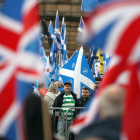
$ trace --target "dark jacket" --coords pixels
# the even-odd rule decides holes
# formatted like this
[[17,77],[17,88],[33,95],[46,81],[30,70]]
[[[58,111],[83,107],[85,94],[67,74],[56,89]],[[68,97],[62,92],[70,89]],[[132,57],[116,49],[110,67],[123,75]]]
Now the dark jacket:
[[[53,104],[53,107],[61,107],[63,102],[63,97],[65,93],[64,91],[60,93],[56,98]],[[78,107],[78,103],[77,96],[75,93],[71,92],[72,95],[75,101],[75,107]]]
[[84,97],[82,97],[78,99],[78,107],[84,107],[85,103],[90,99],[88,97],[85,101],[83,98]]
[[[63,97],[65,93],[64,91],[60,93],[55,99],[54,104],[53,102],[53,107],[60,107],[60,109],[63,103]],[[52,128],[55,133],[57,132],[57,128],[58,116],[54,115],[56,114],[56,111],[58,112],[59,110],[55,110],[54,112],[53,110],[53,114],[51,118],[52,126],[53,124]],[[71,92],[72,95],[75,101],[75,107],[78,107],[78,103],[77,96],[75,93]],[[60,112],[59,115],[60,117]],[[75,117],[75,114],[74,115]]]
[[81,130],[77,137],[78,137],[78,140],[82,140],[90,138],[98,138],[102,140],[120,140],[121,123],[121,119],[119,118],[110,118],[97,122],[95,122],[89,125]]

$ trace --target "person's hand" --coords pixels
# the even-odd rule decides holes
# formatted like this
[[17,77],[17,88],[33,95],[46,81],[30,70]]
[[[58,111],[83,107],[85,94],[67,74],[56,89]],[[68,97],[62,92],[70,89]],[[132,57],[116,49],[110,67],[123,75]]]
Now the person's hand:
[[62,119],[62,117],[60,115],[58,119]]

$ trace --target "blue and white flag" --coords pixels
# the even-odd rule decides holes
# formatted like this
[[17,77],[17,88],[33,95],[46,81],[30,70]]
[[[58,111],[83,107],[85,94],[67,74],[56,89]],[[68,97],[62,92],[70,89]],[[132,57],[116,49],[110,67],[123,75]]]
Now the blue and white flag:
[[82,16],[80,22],[78,29],[79,32],[84,33],[85,27],[84,20],[83,22]]
[[92,12],[94,8],[98,3],[98,0],[82,0],[81,9],[83,11]]
[[83,49],[83,47],[81,47],[79,51],[77,51],[69,61],[69,62],[66,63],[60,70],[61,71],[59,71],[64,83],[68,81],[71,82],[72,86],[72,90],[76,95],[77,93],[78,98],[82,96],[82,88],[85,87],[85,86],[91,88],[89,89],[93,89],[94,84],[95,80],[88,65]]
[[97,49],[94,49],[93,45],[90,49],[90,54],[88,58],[88,63],[91,70],[93,63],[95,56],[97,52]]
[[65,64],[66,64],[68,60],[67,53],[66,40],[66,24],[64,22],[64,18],[63,16],[62,22],[61,35],[61,42],[62,50],[60,51],[59,60],[59,67],[61,67]]
[[55,30],[54,34],[56,38],[56,40],[55,40],[57,44],[57,46],[59,50],[62,49],[61,44],[61,38],[59,24],[59,19],[58,10],[56,14],[55,25]]
[[54,30],[52,22],[50,20],[49,28],[48,29],[50,33],[52,38],[54,38]]

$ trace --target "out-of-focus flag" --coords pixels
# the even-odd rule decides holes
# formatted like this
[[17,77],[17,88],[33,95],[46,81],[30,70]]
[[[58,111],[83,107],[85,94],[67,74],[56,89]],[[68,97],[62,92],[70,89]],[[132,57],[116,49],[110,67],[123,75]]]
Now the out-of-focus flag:
[[83,20],[81,16],[80,23],[78,29],[78,30],[80,33],[84,33],[85,27],[84,21]]
[[99,71],[98,72],[98,76],[96,77],[101,77]]
[[83,47],[81,47],[73,56],[59,71],[64,83],[68,81],[71,82],[72,86],[72,91],[77,94],[77,96],[78,98],[82,96],[81,94],[82,92],[82,88],[85,87],[85,86],[91,88],[89,89],[93,89],[94,84],[95,80],[88,65],[83,49]]
[[53,41],[51,35],[49,31],[45,20],[43,19],[41,19],[41,24],[40,24],[42,28],[41,33],[42,34],[46,36],[48,40],[49,45],[51,48]]
[[93,45],[90,49],[90,54],[88,58],[88,63],[91,70],[93,63],[95,56],[97,52],[97,49],[94,49]]
[[92,12],[95,7],[98,3],[98,0],[82,0],[81,9],[83,11]]
[[18,0],[19,1],[11,0],[6,0],[3,4],[0,10],[0,57],[3,59],[0,59],[0,117],[0,137],[4,137],[10,140],[22,140],[26,139],[24,128],[24,121],[22,120],[23,114],[23,108],[26,98],[33,89],[32,87],[37,78],[41,75],[42,71],[41,66],[40,68],[41,62],[39,52],[38,26],[39,25],[38,16],[38,5],[36,0],[29,0],[31,1],[25,0],[24,1]]
[[49,57],[47,57],[47,62],[45,66],[45,74],[48,75],[49,75],[50,66]]
[[56,13],[55,26],[55,30],[54,34],[56,38],[55,42],[57,43],[57,46],[60,51],[62,49],[61,44],[61,35],[59,25],[59,19],[58,10]]
[[[85,43],[89,45],[94,45],[94,47],[99,47],[106,50],[111,52],[113,55],[109,64],[108,73],[104,79],[95,97],[90,99],[89,103],[87,103],[87,107],[75,120],[71,128],[73,132],[77,133],[84,127],[95,121],[96,116],[98,112],[98,103],[101,91],[107,86],[111,84],[115,84],[122,85],[125,87],[134,87],[132,86],[137,80],[138,76],[134,76],[131,78],[133,71],[134,67],[139,63],[140,57],[140,48],[139,46],[140,42],[139,38],[140,34],[139,26],[140,20],[140,1],[135,0],[131,1],[116,1],[103,5],[99,6],[90,17],[86,20],[85,24],[87,28],[87,30],[83,39],[85,39]],[[127,102],[125,110],[123,125],[123,129],[122,134],[123,139],[131,140],[139,138],[140,130],[140,123],[137,122],[140,116],[135,115],[138,110],[139,112],[139,104],[137,107],[137,102],[133,102],[140,100],[139,94],[139,90],[135,91],[137,92],[126,93],[127,96],[126,101]],[[135,75],[140,75],[137,67]],[[138,89],[138,85],[137,83],[135,88]],[[129,97],[133,96],[133,100]],[[131,132],[129,128],[128,130],[128,125],[130,129],[131,127]],[[138,125],[132,125],[136,123]],[[128,91],[128,88],[125,89]],[[131,107],[127,106],[131,105]],[[126,48],[127,45],[127,50]],[[132,118],[133,115],[133,120]]]

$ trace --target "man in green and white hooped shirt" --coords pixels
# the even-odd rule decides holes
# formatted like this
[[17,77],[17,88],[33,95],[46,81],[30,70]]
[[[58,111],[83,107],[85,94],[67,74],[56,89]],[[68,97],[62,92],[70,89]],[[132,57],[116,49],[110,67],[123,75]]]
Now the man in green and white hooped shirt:
[[[66,82],[65,84],[64,82],[64,91],[59,94],[56,98],[54,102],[53,107],[59,107],[63,109],[64,111],[64,116],[62,110],[60,110],[60,115],[58,119],[58,123],[57,128],[58,132],[57,135],[59,136],[63,136],[63,127],[62,123],[63,121],[63,117],[66,119],[66,114],[67,110],[71,107],[78,107],[78,103],[77,96],[75,93],[71,92],[72,86],[70,82]],[[75,110],[73,109],[71,110],[69,110],[67,118],[67,122],[68,128],[70,127],[68,126],[72,123],[70,122],[73,121]],[[66,120],[64,122],[64,130],[66,127]],[[68,130],[67,134],[68,134],[67,136],[69,136],[69,130],[70,129],[66,129]]]

